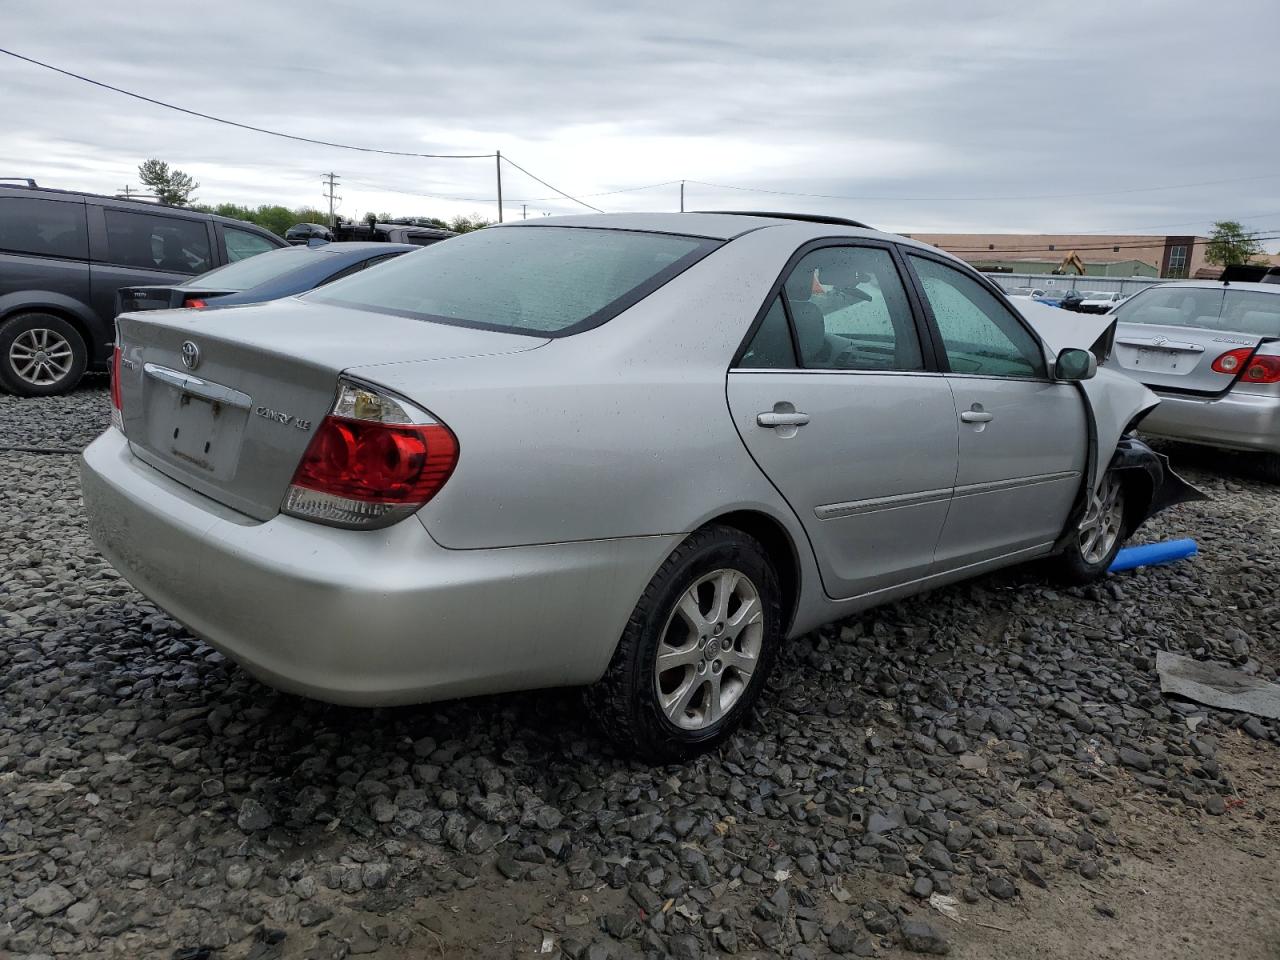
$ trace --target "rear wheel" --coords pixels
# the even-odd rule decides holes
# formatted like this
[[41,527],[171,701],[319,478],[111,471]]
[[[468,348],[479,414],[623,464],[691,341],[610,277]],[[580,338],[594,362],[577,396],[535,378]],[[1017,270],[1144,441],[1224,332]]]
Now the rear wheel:
[[734,528],[712,527],[694,533],[674,551],[653,578],[636,607],[604,676],[588,696],[604,730],[625,748],[657,762],[681,761],[715,746],[731,735],[753,708],[772,667],[781,632],[781,609],[777,576],[760,543]]
[[67,392],[78,383],[87,366],[87,350],[83,339],[74,326],[61,317],[40,313],[28,313],[10,319],[0,326],[0,382],[10,391],[21,396],[48,396]]
[[1105,575],[1123,543],[1126,506],[1125,488],[1120,474],[1116,471],[1107,471],[1099,487],[1091,496],[1084,515],[1079,524],[1076,534],[1059,558],[1059,567],[1065,578],[1077,583],[1087,583]]

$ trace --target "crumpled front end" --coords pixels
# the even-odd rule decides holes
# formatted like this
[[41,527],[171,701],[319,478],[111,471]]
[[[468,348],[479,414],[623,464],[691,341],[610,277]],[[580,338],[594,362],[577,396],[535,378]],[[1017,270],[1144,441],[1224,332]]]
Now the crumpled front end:
[[1209,499],[1207,495],[1178,475],[1172,468],[1169,460],[1165,455],[1158,453],[1141,440],[1133,436],[1124,436],[1119,442],[1109,465],[1109,469],[1140,476],[1145,481],[1138,485],[1130,485],[1130,489],[1144,491],[1141,495],[1131,496],[1126,519],[1126,536],[1130,535],[1148,519],[1164,509],[1183,503]]

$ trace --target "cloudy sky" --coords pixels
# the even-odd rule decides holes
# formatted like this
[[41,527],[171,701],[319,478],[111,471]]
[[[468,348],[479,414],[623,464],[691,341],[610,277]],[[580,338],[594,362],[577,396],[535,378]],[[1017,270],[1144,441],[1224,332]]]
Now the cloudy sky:
[[[1273,0],[1222,3],[1073,0],[1069,3],[825,0],[796,4],[742,0],[675,3],[499,0],[471,3],[220,0],[187,14],[183,5],[149,0],[6,2],[0,46],[105,82],[209,114],[307,137],[398,151],[504,154],[550,183],[607,211],[677,209],[679,183],[631,189],[685,179],[689,209],[787,209],[850,215],[888,229],[1194,233],[1225,217],[1280,236],[1280,124],[1276,123],[1280,5]],[[196,176],[201,202],[322,204],[320,175],[332,169],[343,177],[341,213],[496,217],[493,159],[441,160],[386,156],[297,143],[188,117],[0,55],[0,176],[33,176],[43,184],[110,192],[137,183],[136,165],[157,156]],[[503,174],[507,217],[582,210],[508,167]],[[732,187],[826,196],[757,193]]]

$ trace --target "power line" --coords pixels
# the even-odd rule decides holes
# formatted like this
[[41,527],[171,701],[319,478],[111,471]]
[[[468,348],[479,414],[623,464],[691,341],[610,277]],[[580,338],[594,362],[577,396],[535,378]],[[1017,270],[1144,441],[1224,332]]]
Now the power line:
[[833,195],[748,187],[689,179],[689,182],[715,188],[774,195],[836,200],[911,202],[984,202],[1090,198],[1195,187],[1265,180],[1280,177],[1280,173],[1256,176],[1122,189],[1085,193],[1038,195],[926,197],[871,195]]
[[316,139],[290,134],[207,114],[121,88],[0,47],[1,53],[77,80],[139,100],[189,115],[234,127],[294,141],[374,154],[435,159],[467,159],[492,158],[495,154],[434,154],[391,150],[358,146]]
[[599,208],[594,206],[563,191],[551,184],[533,174],[513,161],[506,157],[501,157],[502,160],[532,179],[563,197],[581,205],[596,212],[603,213],[605,212]]
[[[1015,248],[984,248],[976,249],[941,247],[951,254],[1036,254],[1048,252],[1061,253],[1097,251],[1113,251],[1117,249],[1148,249],[1165,245],[1160,242],[1146,243],[1120,244],[1108,244],[1096,246],[1075,246],[1069,250],[1057,251],[1049,251],[1046,246]],[[1178,244],[1178,246],[1199,246],[1215,242],[1213,238],[1201,238]],[[1280,239],[1280,234],[1265,236],[1251,236],[1246,239],[1259,242]],[[1153,238],[1154,242],[1164,238]],[[916,238],[913,234],[905,234]]]
[[[430,194],[348,177],[348,182],[387,192],[438,200],[476,202],[493,202],[493,197],[476,197],[445,194]],[[592,198],[646,190],[681,183],[677,179],[663,182],[620,188],[613,190],[579,194],[580,197]],[[507,202],[518,203],[532,203],[559,200],[559,195],[527,198],[508,198]]]

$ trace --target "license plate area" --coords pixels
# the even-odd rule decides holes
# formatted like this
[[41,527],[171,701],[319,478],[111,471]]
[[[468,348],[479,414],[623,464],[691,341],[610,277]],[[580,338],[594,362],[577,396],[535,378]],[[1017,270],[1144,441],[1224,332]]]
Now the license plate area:
[[1200,355],[1179,350],[1127,346],[1119,348],[1121,362],[1126,368],[1148,372],[1183,374],[1190,372],[1199,360]]
[[147,446],[151,451],[189,472],[214,480],[230,480],[235,473],[249,408],[249,397],[222,386],[179,374],[175,377],[157,376],[154,369],[148,369],[147,400]]

